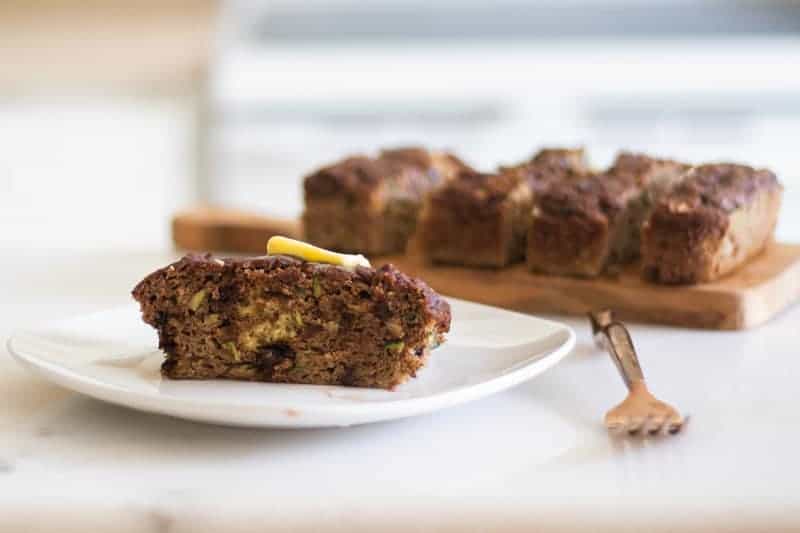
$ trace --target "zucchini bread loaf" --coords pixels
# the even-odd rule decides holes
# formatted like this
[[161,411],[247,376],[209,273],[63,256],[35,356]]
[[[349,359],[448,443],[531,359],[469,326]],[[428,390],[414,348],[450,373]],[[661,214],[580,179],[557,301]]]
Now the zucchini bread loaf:
[[618,155],[613,165],[604,173],[550,182],[536,194],[527,236],[526,262],[530,270],[549,274],[588,277],[594,277],[614,266],[624,264],[638,257],[640,228],[653,203],[680,181],[689,166],[681,163],[624,152]]
[[464,170],[454,178],[436,189],[427,197],[418,223],[416,242],[420,252],[428,261],[478,267],[501,267],[524,259],[525,239],[530,217],[532,201],[535,191],[544,187],[546,183],[567,179],[568,175],[580,173],[586,169],[583,150],[544,149],[528,162],[512,167],[502,168],[496,175]]
[[772,237],[781,203],[782,188],[774,174],[767,170],[732,164],[709,164],[693,168],[682,183],[659,201],[644,225],[642,240],[642,265],[644,278],[661,283],[694,283],[712,281],[730,272],[764,249]]
[[408,277],[389,264],[377,269],[360,266],[352,268],[304,261],[293,257],[276,255],[245,259],[220,259],[205,255],[188,255],[179,261],[149,275],[134,288],[133,296],[140,304],[144,321],[158,331],[160,348],[166,353],[161,374],[174,379],[200,379],[223,378],[255,381],[391,388],[405,381],[423,366],[431,350],[441,343],[450,325],[450,306],[422,281]]
[[362,156],[351,157],[321,169],[306,177],[304,181],[305,209],[302,220],[306,239],[315,245],[343,252],[356,252],[371,255],[383,255],[404,252],[407,242],[415,227],[424,195],[436,185],[446,180],[467,166],[453,155],[442,152],[432,152],[419,148],[402,148],[382,151],[377,158]]

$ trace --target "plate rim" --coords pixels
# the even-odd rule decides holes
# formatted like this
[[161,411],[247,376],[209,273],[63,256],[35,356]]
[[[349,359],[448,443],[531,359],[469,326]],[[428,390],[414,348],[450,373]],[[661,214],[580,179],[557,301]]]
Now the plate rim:
[[[572,327],[563,323],[479,303],[453,298],[449,298],[469,305],[496,310],[556,326],[567,337],[555,348],[539,354],[531,361],[524,360],[520,368],[478,383],[460,386],[425,396],[373,402],[338,403],[329,405],[319,402],[303,406],[302,410],[316,418],[324,417],[338,419],[356,417],[355,423],[340,422],[306,425],[298,418],[287,415],[298,407],[280,400],[269,400],[260,405],[236,404],[234,416],[227,420],[214,416],[203,417],[201,413],[232,407],[230,402],[189,399],[169,395],[168,402],[154,394],[133,390],[81,373],[74,369],[48,361],[15,345],[25,335],[34,335],[45,326],[65,323],[131,307],[135,304],[113,307],[57,320],[48,321],[14,332],[5,343],[10,355],[29,372],[59,386],[98,400],[144,412],[156,413],[188,420],[194,420],[226,425],[257,427],[306,427],[343,426],[397,419],[431,412],[483,398],[518,385],[555,366],[573,351],[576,343],[576,335]],[[286,415],[283,423],[260,421],[258,414],[269,411]],[[325,388],[335,387],[320,385]]]

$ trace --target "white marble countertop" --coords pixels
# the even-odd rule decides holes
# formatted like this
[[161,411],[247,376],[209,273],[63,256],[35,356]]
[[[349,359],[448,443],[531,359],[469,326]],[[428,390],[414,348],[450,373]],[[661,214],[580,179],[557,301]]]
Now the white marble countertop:
[[[566,319],[579,333],[578,347],[566,361],[537,379],[487,399],[429,415],[400,421],[342,429],[285,431],[235,429],[203,425],[127,410],[74,394],[27,374],[3,351],[0,357],[0,531],[270,531],[283,530],[386,531],[431,530],[554,531],[800,530],[800,459],[800,416],[797,411],[797,384],[800,374],[797,327],[800,307],[796,306],[767,325],[750,332],[691,331],[633,324],[631,330],[653,390],[692,416],[684,434],[659,440],[615,440],[600,424],[605,410],[623,397],[623,388],[608,357],[591,346],[587,324],[581,319]],[[0,337],[7,337],[16,328],[129,302],[128,290],[144,273],[170,259],[166,254],[75,253],[23,250],[5,253],[0,280]]]

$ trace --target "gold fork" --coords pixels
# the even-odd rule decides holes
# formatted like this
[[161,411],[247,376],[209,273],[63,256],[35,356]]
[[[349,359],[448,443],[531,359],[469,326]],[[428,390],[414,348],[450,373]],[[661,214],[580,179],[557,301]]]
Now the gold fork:
[[597,344],[608,351],[629,391],[624,401],[606,413],[605,422],[608,429],[619,432],[626,431],[633,436],[642,430],[650,434],[654,435],[664,430],[671,434],[679,433],[684,423],[684,419],[677,410],[668,404],[655,398],[648,389],[630,335],[622,323],[615,321],[611,309],[589,313],[594,340]]

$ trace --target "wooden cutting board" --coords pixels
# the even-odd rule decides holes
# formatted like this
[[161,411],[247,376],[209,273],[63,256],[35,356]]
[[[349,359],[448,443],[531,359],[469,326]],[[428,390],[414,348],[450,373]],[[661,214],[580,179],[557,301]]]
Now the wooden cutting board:
[[[525,270],[523,265],[497,270],[430,265],[412,256],[372,258],[374,264],[390,262],[405,272],[421,278],[443,294],[523,312],[581,314],[593,309],[612,308],[624,320],[658,323],[677,326],[726,330],[750,328],[762,324],[800,299],[800,245],[774,243],[761,255],[731,275],[717,282],[690,286],[664,286],[646,283],[640,279],[635,264],[617,276],[588,279],[534,275]],[[301,239],[302,231],[298,221],[271,218],[250,213],[213,208],[201,208],[178,214],[173,220],[173,239],[180,249],[264,255],[267,240],[276,233]]]

